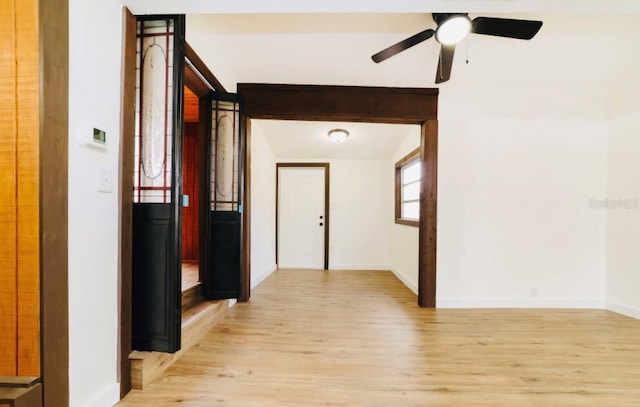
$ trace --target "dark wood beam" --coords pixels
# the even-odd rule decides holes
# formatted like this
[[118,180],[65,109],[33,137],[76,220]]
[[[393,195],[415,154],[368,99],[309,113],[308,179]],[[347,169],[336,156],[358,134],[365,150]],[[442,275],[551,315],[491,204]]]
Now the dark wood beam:
[[436,264],[437,242],[437,179],[438,157],[438,124],[436,120],[430,120],[423,123],[421,130],[421,176],[419,246],[419,285],[418,302],[421,307],[436,307]]
[[[226,92],[224,87],[213,74],[207,66],[188,43],[185,43],[185,56],[194,66],[199,72],[209,83],[213,87],[215,91]],[[196,91],[192,89],[194,92]]]
[[246,302],[250,300],[251,286],[251,169],[251,135],[250,120],[245,118],[242,125],[243,126],[242,137],[243,142],[244,162],[242,171],[244,179],[242,196],[243,200],[242,231],[242,248],[240,288],[239,302]]
[[198,97],[207,97],[211,90],[193,70],[187,65],[185,65],[184,70],[184,85],[190,90]]
[[437,119],[437,89],[368,87],[300,85],[262,84],[240,83],[237,88],[245,100],[245,112],[250,118],[263,119],[333,121],[341,121],[387,123],[420,124],[427,120]]

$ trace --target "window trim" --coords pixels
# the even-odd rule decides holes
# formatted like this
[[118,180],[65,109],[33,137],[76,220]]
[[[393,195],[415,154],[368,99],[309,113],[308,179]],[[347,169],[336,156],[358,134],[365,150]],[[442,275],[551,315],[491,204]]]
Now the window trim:
[[395,217],[395,223],[419,228],[420,220],[402,218],[402,168],[409,164],[413,163],[415,160],[420,161],[420,147],[419,147],[412,151],[395,163],[395,209],[394,213]]

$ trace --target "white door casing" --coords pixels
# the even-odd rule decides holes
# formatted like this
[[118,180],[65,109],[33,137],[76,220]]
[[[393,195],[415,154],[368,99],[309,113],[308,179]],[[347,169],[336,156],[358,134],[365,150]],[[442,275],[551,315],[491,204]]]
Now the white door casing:
[[324,269],[324,252],[326,219],[325,208],[325,167],[279,167],[278,175],[279,179],[278,186],[278,268],[287,268]]

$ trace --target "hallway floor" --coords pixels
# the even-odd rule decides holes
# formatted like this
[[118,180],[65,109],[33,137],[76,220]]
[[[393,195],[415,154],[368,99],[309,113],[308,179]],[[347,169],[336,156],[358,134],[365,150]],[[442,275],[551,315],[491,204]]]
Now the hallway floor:
[[640,321],[601,310],[500,309],[418,309],[415,296],[389,272],[278,270],[253,291],[251,302],[236,305],[224,320],[168,370],[164,377],[144,391],[133,391],[117,406],[302,406],[492,406],[615,406],[640,406]]
[[199,283],[199,266],[197,262],[183,262],[182,265],[181,286],[181,290],[185,291]]

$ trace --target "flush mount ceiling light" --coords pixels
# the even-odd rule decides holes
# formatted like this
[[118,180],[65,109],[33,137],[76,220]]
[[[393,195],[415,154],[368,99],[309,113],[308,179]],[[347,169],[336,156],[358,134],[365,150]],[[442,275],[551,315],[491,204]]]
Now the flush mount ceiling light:
[[436,21],[438,24],[435,35],[438,42],[445,45],[453,45],[463,40],[470,31],[472,26],[471,21],[467,15],[461,14],[454,14],[452,15],[448,15],[440,21]]
[[350,133],[346,130],[342,129],[333,129],[328,132],[328,137],[333,141],[337,143],[339,143],[343,142],[348,138],[349,134]]

